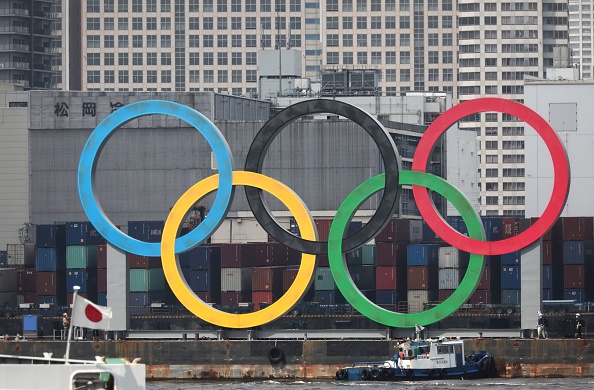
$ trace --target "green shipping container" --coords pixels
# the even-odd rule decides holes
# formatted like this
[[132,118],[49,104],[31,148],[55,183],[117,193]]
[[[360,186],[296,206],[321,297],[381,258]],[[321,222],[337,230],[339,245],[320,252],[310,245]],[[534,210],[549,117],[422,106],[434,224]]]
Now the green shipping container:
[[67,246],[66,251],[66,268],[71,269],[80,269],[93,268],[97,267],[97,263],[98,245],[91,245],[89,246]]
[[334,290],[337,288],[332,275],[331,271],[329,267],[318,267],[316,271],[315,279],[314,283],[314,287],[316,291],[323,291]]
[[376,264],[376,245],[374,244],[369,244],[367,245],[363,245],[361,248],[362,265],[371,265],[375,266]]
[[130,269],[130,292],[144,292],[165,290],[166,282],[163,270],[160,268],[153,268],[149,269]]

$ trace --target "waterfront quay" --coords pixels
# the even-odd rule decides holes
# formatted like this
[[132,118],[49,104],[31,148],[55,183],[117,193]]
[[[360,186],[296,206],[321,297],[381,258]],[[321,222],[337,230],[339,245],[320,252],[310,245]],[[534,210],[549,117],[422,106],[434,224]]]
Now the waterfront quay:
[[[358,361],[382,361],[393,355],[399,340],[232,340],[206,340],[198,338],[188,338],[184,340],[126,340],[74,341],[71,346],[71,359],[88,359],[96,356],[121,357],[131,360],[141,358],[140,363],[147,364],[147,379],[332,379],[338,369]],[[572,377],[594,376],[594,339],[548,339],[544,340],[509,337],[505,338],[485,338],[464,339],[466,353],[488,351],[494,356],[496,368],[495,375],[502,378]],[[66,349],[65,341],[40,341],[13,340],[0,342],[0,354],[10,354],[41,357],[49,351],[55,357],[61,357]]]

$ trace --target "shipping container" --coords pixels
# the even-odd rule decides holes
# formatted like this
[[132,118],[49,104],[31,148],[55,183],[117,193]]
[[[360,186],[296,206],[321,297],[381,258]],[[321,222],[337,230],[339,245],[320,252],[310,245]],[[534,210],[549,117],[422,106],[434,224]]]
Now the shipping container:
[[62,225],[57,224],[55,225],[36,225],[36,242],[37,248],[58,248],[66,246],[66,227],[63,223]]
[[541,250],[542,248],[542,264],[547,265],[552,265],[553,263],[553,255],[552,242],[550,241],[542,241]]
[[577,241],[594,240],[594,221],[593,217],[561,217],[561,235],[563,241],[570,241],[575,240]]
[[63,271],[66,267],[66,247],[49,248],[51,247],[45,247],[43,248],[37,248],[36,253],[36,270],[42,272],[50,272]]
[[211,264],[211,253],[210,247],[206,246],[199,246],[183,253],[179,254],[179,260],[180,266],[184,267],[188,267],[193,270],[216,268],[221,268],[220,250],[218,255],[212,262],[214,264]]
[[463,235],[468,236],[468,229],[464,221],[461,216],[448,216],[446,220],[447,220],[447,222],[453,229],[457,231]]
[[0,307],[16,307],[18,306],[17,299],[17,293],[15,292],[0,292]]
[[410,290],[438,290],[438,268],[435,266],[428,267],[424,266],[411,266],[407,268],[407,288]]
[[437,290],[418,290],[409,290],[407,295],[408,307],[408,313],[415,313],[424,311],[425,304],[429,302],[434,302],[438,300],[438,294]]
[[545,300],[554,300],[553,295],[553,290],[551,289],[547,289],[543,288],[542,293],[542,299]]
[[564,289],[583,289],[586,287],[586,283],[585,279],[586,275],[584,265],[568,264],[563,267],[564,283]]
[[68,222],[65,227],[66,233],[66,246],[95,245],[105,245],[106,241],[99,233],[90,222]]
[[[397,291],[391,290],[377,290],[376,293],[375,303],[380,306],[393,305],[397,305],[398,301],[398,297],[399,295]],[[395,308],[390,308],[393,312]]]
[[18,291],[17,282],[18,279],[17,274],[17,269],[11,268],[2,268],[0,271],[0,293],[15,293]]
[[351,265],[355,266],[368,265],[374,266],[376,261],[376,244],[367,244],[346,254],[347,261],[347,265],[351,266]]
[[[561,236],[553,238],[553,231],[558,230],[560,231],[560,225],[561,221],[562,220],[558,219],[551,229],[549,229],[542,237],[543,241],[546,241],[561,240]],[[539,217],[534,217],[530,218],[530,226],[534,224],[538,221]],[[524,226],[524,228],[528,229],[529,227]]]
[[149,242],[156,243],[161,242],[162,233],[164,226],[164,221],[128,221],[128,235],[131,237],[144,242]]
[[287,268],[283,267],[256,267],[252,269],[252,292],[263,291],[283,291],[283,271]]
[[506,217],[502,218],[502,239],[507,239],[513,237],[517,235],[519,230],[518,225],[517,219],[513,218]]
[[37,293],[35,292],[25,292],[24,295],[25,303],[30,303],[34,305],[36,304],[37,300]]
[[251,291],[221,291],[221,305],[236,305],[240,303],[247,303],[251,302]]
[[107,291],[107,269],[99,268],[97,271],[97,288],[99,293],[106,293]]
[[439,246],[434,244],[412,244],[407,247],[407,266],[438,266],[438,258]]
[[442,302],[449,298],[451,295],[455,290],[456,289],[440,289],[438,293],[438,301],[441,302]]
[[97,304],[103,306],[107,306],[107,292],[99,292],[97,296]]
[[48,305],[46,304],[53,305],[59,305],[57,296],[52,295],[38,295],[36,304],[37,302],[38,307],[43,304]]
[[272,304],[277,300],[283,295],[282,291],[252,291],[252,301],[254,304],[254,309],[259,310],[263,308],[262,304]]
[[6,268],[8,267],[7,256],[7,251],[0,251],[0,269],[2,268]]
[[61,305],[65,302],[66,290],[66,286],[65,281],[66,275],[64,270],[57,272],[37,272],[36,279],[36,290],[39,295],[46,295],[59,296]]
[[318,267],[329,267],[329,260],[327,255],[317,255],[316,258],[316,262]]
[[368,265],[361,266],[352,266],[348,268],[349,273],[352,280],[355,284],[358,289],[362,291],[365,290],[375,290],[376,282],[376,271],[374,266]]
[[487,289],[487,290],[491,288],[491,271],[492,267],[489,266],[485,266],[482,273],[481,277],[477,286],[477,289],[481,289],[482,290]]
[[504,254],[501,255],[501,265],[504,266],[517,266],[521,265],[521,251],[515,251],[510,253]]
[[220,272],[215,272],[211,270],[191,270],[189,278],[186,276],[186,280],[190,288],[195,292],[210,292],[214,294],[212,298],[216,301],[220,301],[221,281],[221,277]]
[[66,272],[66,290],[68,294],[72,293],[74,286],[79,286],[80,288],[79,292],[81,293],[96,294],[97,286],[97,270],[92,268],[87,269],[68,269]]
[[590,263],[594,262],[594,240],[590,240],[586,241],[563,241],[563,264],[583,264]]
[[7,244],[7,258],[6,262],[8,267],[17,268],[27,268],[35,266],[35,253],[36,251],[35,244]]
[[453,290],[457,289],[461,281],[464,276],[465,271],[457,268],[444,268],[438,270],[439,280],[438,285],[440,290]]
[[315,291],[329,291],[334,290],[337,288],[330,269],[329,267],[317,267],[314,281]]
[[[135,254],[128,253],[127,256],[130,268],[133,269],[161,268],[162,266],[161,257],[152,257],[142,256]],[[180,257],[181,260],[181,254]]]
[[491,296],[491,292],[490,290],[482,289],[476,289],[473,293],[469,298],[467,302],[469,304],[488,304],[492,303]]
[[97,268],[97,263],[98,245],[79,245],[77,246],[66,246],[66,268],[71,269],[76,269]]
[[423,221],[422,228],[422,243],[441,243],[442,241],[440,237],[438,235],[427,223]]
[[469,253],[461,251],[457,248],[450,246],[448,247],[443,247],[439,248],[438,257],[438,262],[439,268],[465,268],[468,266],[469,258]]
[[106,269],[107,267],[107,246],[105,245],[98,245],[97,248],[97,268],[102,269]]
[[407,271],[406,267],[388,266],[377,266],[376,269],[376,290],[384,290],[403,291],[407,290]]
[[132,316],[147,316],[149,313],[149,307],[130,306],[129,309],[129,314]]
[[517,305],[521,304],[521,296],[520,289],[503,289],[501,292],[501,303],[505,305]]
[[553,289],[553,267],[549,265],[543,265],[542,270],[542,288],[545,289]]
[[406,266],[407,262],[407,248],[408,244],[403,243],[387,242],[378,242],[376,245],[376,266]]
[[163,269],[159,268],[152,268],[150,269],[130,269],[130,292],[141,292],[160,291],[165,289],[166,283]]
[[35,292],[37,288],[37,284],[36,280],[37,274],[36,270],[33,268],[28,268],[24,270],[23,279],[23,291],[25,294],[29,292]]
[[321,241],[327,241],[328,239],[331,223],[332,225],[332,219],[314,219],[314,220],[318,234],[318,240]]
[[375,238],[375,242],[392,242],[415,243],[420,243],[423,239],[423,228],[421,220],[401,219],[391,219],[386,226]]
[[486,217],[484,216],[480,218],[482,220],[485,232],[485,236],[487,241],[494,241],[501,240],[503,236],[503,218],[499,217]]
[[315,290],[314,301],[317,302],[321,305],[330,305],[345,304],[346,300],[339,290]]
[[581,303],[585,302],[585,290],[581,289],[564,289],[564,299],[567,300],[574,300],[579,303]]
[[129,292],[129,306],[145,307],[151,305],[151,303],[166,303],[170,300],[167,292],[163,290],[162,291],[140,292]]
[[512,289],[521,289],[521,283],[520,266],[502,266],[501,271],[501,290]]
[[242,268],[221,268],[221,291],[226,292],[241,292],[246,291],[251,293],[252,289],[252,268],[246,267]]

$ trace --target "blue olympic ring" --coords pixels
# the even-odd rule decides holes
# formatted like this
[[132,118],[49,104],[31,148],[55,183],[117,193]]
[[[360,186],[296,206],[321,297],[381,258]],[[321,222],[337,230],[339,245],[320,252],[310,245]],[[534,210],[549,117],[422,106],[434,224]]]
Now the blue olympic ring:
[[119,127],[138,117],[155,114],[169,115],[183,120],[194,127],[203,135],[213,150],[219,171],[219,183],[213,207],[208,215],[197,227],[187,234],[176,239],[175,252],[179,253],[188,250],[206,240],[220,225],[224,219],[233,198],[234,188],[232,184],[233,160],[231,151],[227,142],[216,126],[200,113],[186,106],[170,101],[152,100],[133,103],[123,107],[106,117],[91,134],[82,151],[78,169],[78,187],[80,199],[84,210],[90,221],[102,236],[113,245],[127,252],[143,256],[159,257],[161,252],[161,244],[144,242],[130,237],[118,229],[105,215],[93,191],[95,170],[99,154],[109,139]]

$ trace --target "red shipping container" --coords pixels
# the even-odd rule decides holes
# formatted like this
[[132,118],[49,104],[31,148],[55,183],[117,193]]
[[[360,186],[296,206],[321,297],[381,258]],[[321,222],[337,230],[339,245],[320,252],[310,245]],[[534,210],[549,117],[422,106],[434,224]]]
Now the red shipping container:
[[36,273],[37,273],[35,269],[27,268],[24,273],[23,288],[24,293],[33,292],[35,292],[37,287],[36,277]]
[[564,265],[563,269],[564,279],[564,289],[581,289],[585,287],[585,270],[584,265],[576,265],[572,264],[570,265]]
[[236,305],[240,303],[247,303],[251,302],[251,291],[243,291],[237,292],[231,291],[229,292],[224,290],[221,294],[221,305]]
[[57,274],[54,272],[38,272],[37,274],[36,291],[38,295],[53,295],[53,296],[57,295]]
[[203,302],[208,303],[215,303],[217,302],[212,302],[212,297],[210,292],[195,292],[195,293]]
[[240,244],[232,243],[227,244],[221,244],[221,268],[237,268],[241,267],[241,257]]
[[329,260],[327,255],[317,255],[316,261],[318,267],[329,267]]
[[97,265],[98,269],[106,269],[107,267],[107,246],[105,245],[98,245],[97,261]]
[[332,219],[315,219],[315,222],[318,234],[318,241],[327,241],[328,239],[331,223],[332,225]]
[[102,293],[106,293],[107,291],[107,269],[98,269],[97,276],[97,284],[98,292]]
[[[560,223],[560,220],[557,220],[553,227],[548,230],[541,238],[545,241],[552,241],[553,239],[553,232]],[[530,218],[530,225],[534,224],[539,218],[537,217],[534,217]],[[561,240],[561,237],[557,238]]]
[[291,268],[292,269],[285,269],[283,272],[283,291],[287,291],[293,283],[299,271],[299,269],[295,269]]
[[518,234],[520,234],[527,230],[531,225],[532,221],[530,218],[521,218],[517,220]]
[[252,291],[283,291],[283,273],[286,267],[256,267],[252,269]]
[[437,290],[438,284],[438,267],[418,266],[410,266],[407,270],[407,290]]
[[35,305],[37,305],[37,293],[35,292],[27,292],[24,294],[24,298],[25,302],[23,303],[31,303]]
[[451,294],[456,290],[443,289],[445,290],[439,290],[438,297],[440,302],[442,302],[444,301],[451,296]]
[[[238,265],[228,266],[231,267],[246,267],[267,266],[272,265],[271,262],[272,260],[269,253],[269,243],[247,243],[239,246],[240,253]],[[224,266],[221,260],[221,267],[225,267]]]
[[[405,242],[407,243],[411,241],[411,220],[405,219],[391,219],[384,229],[377,235],[375,239],[376,243],[381,242]],[[420,232],[422,236],[422,232]]]
[[482,289],[477,289],[469,298],[467,302],[467,303],[472,304],[490,304],[491,302],[491,295],[490,290]]
[[406,266],[407,262],[407,244],[402,243],[388,242],[376,242],[376,266]]
[[260,308],[259,304],[264,303],[271,304],[277,300],[284,294],[280,291],[258,291],[256,292],[252,292],[252,301],[254,304],[254,310],[259,310]]
[[491,287],[491,270],[490,266],[485,266],[481,277],[477,286],[477,289],[490,289]]
[[507,217],[502,219],[502,239],[505,239],[510,238],[517,235],[517,229],[518,231],[516,220],[515,218],[507,218]]
[[160,257],[153,257],[141,256],[134,254],[128,254],[128,259],[130,266],[130,268],[135,269],[139,269],[160,268],[162,265]]
[[23,269],[17,269],[17,291],[20,295],[25,293],[25,270]]
[[407,289],[406,281],[407,275],[406,271],[406,267],[388,266],[377,266],[376,269],[376,290],[390,290],[394,291],[398,290],[403,291]]
[[594,221],[593,217],[564,217],[559,219],[561,219],[562,239],[565,241],[579,241],[590,240],[594,239],[593,233],[594,229],[593,225]]
[[270,265],[276,266],[287,265],[300,265],[301,259],[301,252],[297,251],[279,243],[269,243],[268,251],[270,260]]
[[552,253],[553,251],[552,246],[552,242],[550,241],[542,241],[541,250],[542,248],[542,264],[545,265],[552,265],[553,263],[553,257]]

